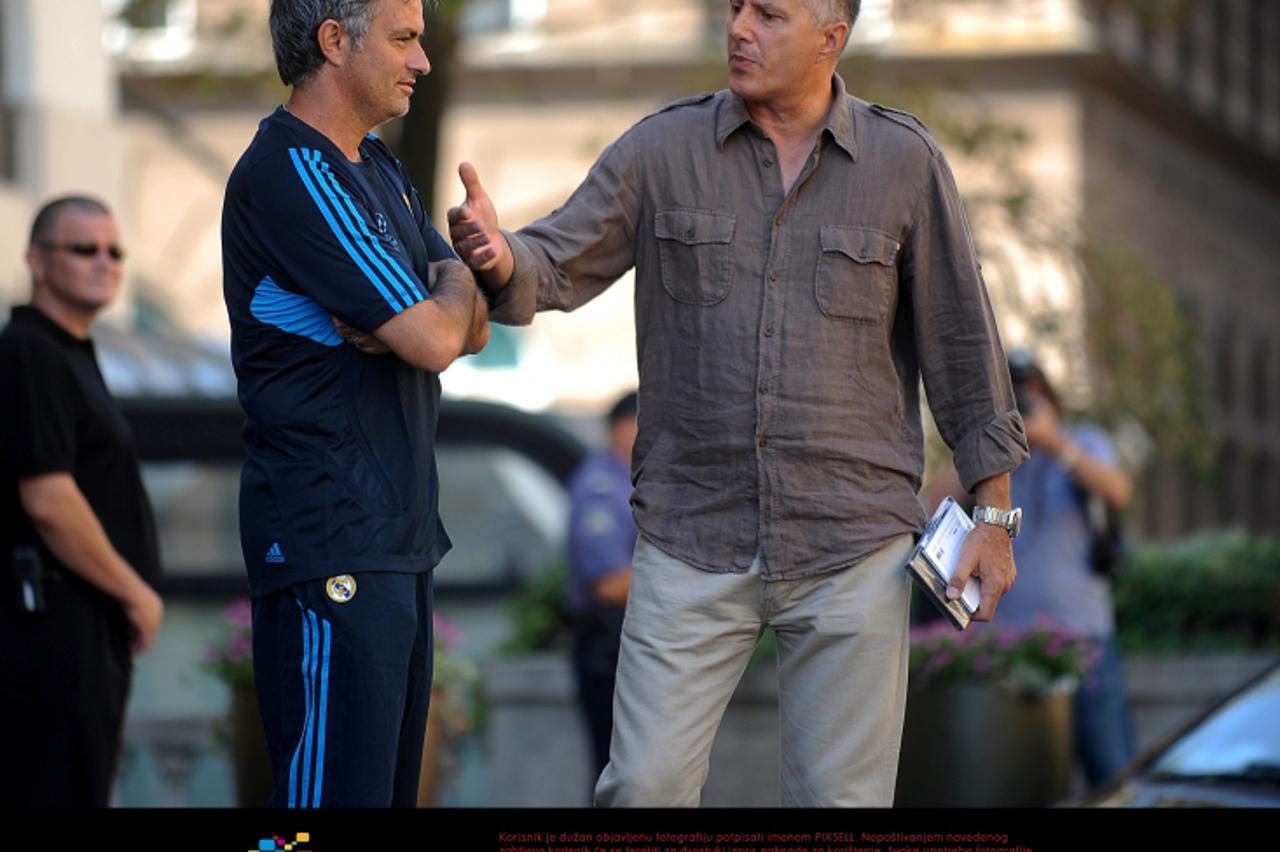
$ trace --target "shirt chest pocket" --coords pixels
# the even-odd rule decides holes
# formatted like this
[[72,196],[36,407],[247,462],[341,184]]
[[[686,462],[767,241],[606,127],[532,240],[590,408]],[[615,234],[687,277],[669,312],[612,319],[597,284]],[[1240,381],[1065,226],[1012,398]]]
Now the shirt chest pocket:
[[899,242],[880,232],[862,228],[834,226],[823,226],[820,230],[820,250],[815,273],[815,296],[821,311],[830,318],[866,324],[878,324],[884,321],[893,302],[897,281],[896,264]]
[[663,285],[672,298],[681,303],[708,306],[722,302],[731,289],[733,273],[731,247],[736,220],[734,215],[685,208],[658,210],[655,215],[655,227]]

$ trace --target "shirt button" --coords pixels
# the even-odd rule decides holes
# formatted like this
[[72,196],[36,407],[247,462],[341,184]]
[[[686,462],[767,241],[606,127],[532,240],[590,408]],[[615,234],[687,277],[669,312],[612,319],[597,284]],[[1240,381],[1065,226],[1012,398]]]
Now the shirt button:
[[764,337],[771,337],[774,332],[773,326],[767,326],[764,331]]
[[779,274],[776,270],[771,272],[769,276],[769,280],[775,282],[779,279]]
[[768,395],[768,387],[763,384],[759,386],[759,393],[762,395]]
[[770,159],[764,159],[762,164],[766,167],[772,167],[774,162]]
[[766,438],[762,436],[758,438],[757,444],[759,448],[766,448]]

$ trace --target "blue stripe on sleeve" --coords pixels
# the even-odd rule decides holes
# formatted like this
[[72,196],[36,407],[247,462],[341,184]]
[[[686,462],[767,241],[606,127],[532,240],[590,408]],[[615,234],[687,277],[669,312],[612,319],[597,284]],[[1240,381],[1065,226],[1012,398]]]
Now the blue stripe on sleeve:
[[[308,169],[299,153],[300,149],[290,148],[289,153],[301,181],[335,236],[353,261],[375,287],[395,313],[401,312],[404,308],[389,291],[384,280],[370,268],[361,255],[348,239],[343,229],[336,220],[332,211],[313,183]],[[304,155],[308,149],[301,149]]]
[[262,279],[256,287],[250,305],[250,313],[261,322],[292,334],[304,337],[329,347],[339,346],[342,342],[333,325],[329,312],[311,298],[285,290],[268,276]]
[[[424,297],[417,287],[412,277],[406,273],[400,263],[389,255],[379,239],[372,234],[363,218],[358,213],[349,195],[335,179],[329,165],[318,158],[314,161],[319,167],[321,173],[320,177],[331,190],[340,198],[351,217],[358,225],[367,243],[386,263],[416,297],[415,301],[421,301]],[[401,291],[402,295],[408,296]]]
[[[304,152],[304,161],[308,163],[314,181],[327,197],[347,231],[347,235],[361,252],[394,288],[407,307],[417,301],[410,296],[399,279],[405,279],[404,271],[393,261],[389,261],[390,267],[371,249],[369,243],[377,244],[377,240],[369,231],[364,221],[350,203],[349,199],[333,177],[328,165],[322,161],[320,151]],[[339,194],[346,197],[344,201]]]

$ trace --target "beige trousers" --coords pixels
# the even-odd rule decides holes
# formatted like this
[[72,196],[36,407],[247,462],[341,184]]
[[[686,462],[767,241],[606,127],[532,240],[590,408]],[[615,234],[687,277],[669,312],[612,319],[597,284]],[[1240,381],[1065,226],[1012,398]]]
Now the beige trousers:
[[631,590],[624,621],[614,700],[614,723],[609,762],[596,785],[596,805],[604,807],[697,806],[708,773],[710,748],[724,711],[766,626],[772,626],[777,637],[781,738],[782,805],[805,807],[891,806],[895,786],[907,685],[909,576],[901,569],[912,548],[912,537],[905,534],[849,569],[795,580],[763,581],[757,562],[747,574],[705,572],[665,554],[641,535],[635,550]]

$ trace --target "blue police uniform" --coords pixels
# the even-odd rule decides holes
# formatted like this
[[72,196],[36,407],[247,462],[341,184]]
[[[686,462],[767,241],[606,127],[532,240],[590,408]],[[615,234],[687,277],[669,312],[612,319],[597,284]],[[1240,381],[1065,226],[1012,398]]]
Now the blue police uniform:
[[222,219],[224,291],[232,332],[232,356],[246,418],[240,502],[241,540],[254,606],[255,677],[277,780],[273,805],[414,805],[431,674],[431,571],[451,546],[437,515],[438,480],[434,452],[440,388],[438,376],[415,369],[394,356],[368,356],[345,344],[334,330],[331,315],[367,333],[427,297],[427,262],[455,257],[449,245],[435,230],[405,172],[385,144],[370,134],[360,145],[361,162],[352,163],[321,133],[280,108],[265,120],[229,178]]
[[612,702],[624,606],[607,604],[592,598],[592,585],[610,574],[631,564],[638,533],[629,501],[632,488],[629,469],[612,452],[602,452],[587,459],[573,476],[569,485],[571,508],[569,538],[570,572],[568,607],[575,619],[574,665],[581,703],[587,720],[597,773],[607,764],[612,727]]

